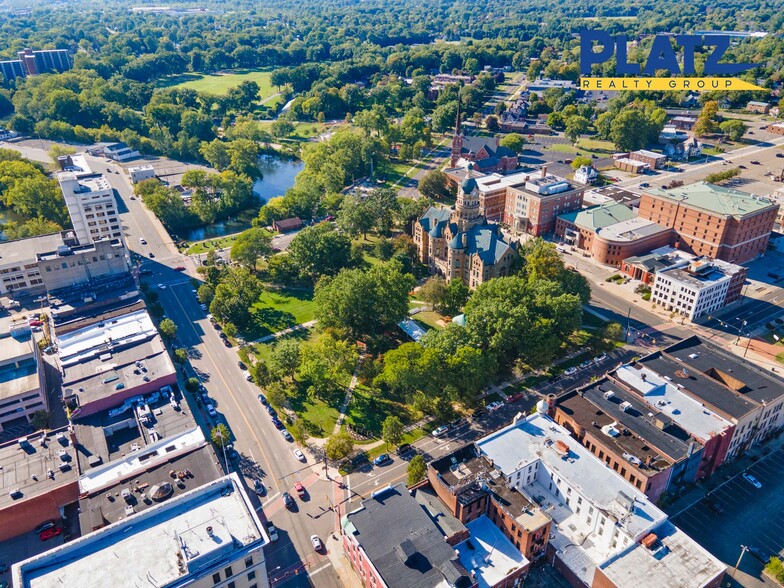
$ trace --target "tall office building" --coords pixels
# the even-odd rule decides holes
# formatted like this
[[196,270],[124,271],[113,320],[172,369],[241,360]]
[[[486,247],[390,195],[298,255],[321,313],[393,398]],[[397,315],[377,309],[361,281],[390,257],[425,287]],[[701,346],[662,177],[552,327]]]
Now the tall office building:
[[58,179],[79,244],[86,245],[103,238],[114,238],[123,239],[122,229],[112,188],[105,176],[98,174],[79,175],[72,172],[62,172],[58,174]]

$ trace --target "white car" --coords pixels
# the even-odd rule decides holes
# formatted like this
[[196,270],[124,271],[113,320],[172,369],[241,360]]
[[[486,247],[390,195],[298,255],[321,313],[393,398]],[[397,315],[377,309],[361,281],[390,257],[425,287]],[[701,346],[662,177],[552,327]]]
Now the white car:
[[762,484],[752,475],[748,473],[743,473],[742,476],[745,480],[753,486],[758,489],[762,489]]
[[276,528],[274,524],[269,520],[266,525],[268,535],[271,543],[278,540],[278,533]]
[[607,355],[606,353],[602,353],[602,354],[598,356],[593,359],[594,363],[598,364],[607,359]]
[[253,378],[250,372],[246,370],[243,371],[243,376],[245,377],[246,381],[250,382],[253,381]]
[[213,417],[217,415],[217,412],[212,404],[207,404],[206,409],[209,415]]
[[487,409],[489,412],[493,412],[499,409],[503,406],[503,402],[497,401],[495,401],[487,405]]
[[147,241],[142,237],[140,237],[139,240],[140,244],[145,245],[147,244]]
[[320,551],[323,549],[323,545],[320,539],[317,535],[313,535],[310,537],[312,545],[315,551]]
[[567,368],[564,372],[564,375],[569,376],[573,375],[573,374],[577,373],[578,370],[575,366]]
[[160,282],[157,286],[157,288],[161,290],[165,290],[166,289],[166,285],[161,283]]
[[207,312],[208,308],[207,305],[202,303],[201,305],[200,303],[200,308],[205,312]]
[[437,438],[442,436],[446,434],[448,432],[449,428],[448,426],[442,425],[431,432],[432,436]]
[[303,452],[299,449],[295,449],[293,452],[294,455],[299,461],[306,462],[306,458]]

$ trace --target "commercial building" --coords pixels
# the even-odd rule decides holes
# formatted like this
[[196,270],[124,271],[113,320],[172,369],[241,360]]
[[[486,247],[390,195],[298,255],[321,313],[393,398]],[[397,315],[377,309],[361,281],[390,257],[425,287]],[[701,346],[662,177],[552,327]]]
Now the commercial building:
[[30,76],[44,73],[69,71],[73,66],[68,51],[64,49],[44,50],[33,50],[26,48],[17,53],[18,59],[0,62],[0,71],[7,82],[15,80],[16,78]]
[[9,294],[37,293],[45,291],[45,286],[39,270],[39,266],[36,257],[36,251],[50,251],[55,250],[66,242],[77,244],[75,235],[71,234],[70,238],[65,238],[61,232],[24,239],[0,242],[0,295]]
[[653,250],[647,254],[629,257],[621,262],[620,273],[625,275],[632,279],[639,280],[646,284],[653,284],[657,271],[678,267],[683,267],[689,264],[696,256],[674,248],[668,245]]
[[653,281],[652,301],[668,311],[675,312],[691,321],[704,317],[739,299],[748,271],[746,267],[707,258],[695,258],[682,266],[676,265],[658,270]]
[[27,425],[33,413],[40,410],[48,410],[48,400],[43,368],[40,356],[40,351],[27,318],[20,315],[7,315],[0,317],[0,433],[15,425]]
[[123,239],[122,225],[119,217],[112,187],[105,176],[101,174],[79,174],[72,172],[60,172],[57,177],[72,223],[73,229],[80,244],[88,244],[103,238],[112,238]]
[[155,178],[156,174],[153,166],[149,164],[142,164],[144,165],[132,166],[127,168],[128,173],[132,183],[136,184],[142,181]]
[[134,309],[130,312],[108,313],[56,327],[53,340],[58,350],[57,358],[62,377],[63,397],[71,418],[82,418],[120,405],[130,398],[149,393],[176,382],[176,371],[154,324],[145,309]]
[[111,280],[116,277],[125,275],[130,272],[128,253],[124,243],[120,238],[105,238],[97,241],[75,246],[61,245],[55,249],[37,253],[36,258],[39,273],[47,291],[52,292],[65,288],[71,288],[91,283],[96,284],[104,280]]
[[670,229],[636,215],[635,211],[623,204],[612,202],[583,210],[560,215],[556,221],[555,234],[565,242],[579,249],[589,252],[594,259],[603,264],[619,267],[624,258],[666,245],[673,239],[673,233]]
[[767,102],[755,101],[749,101],[746,106],[746,111],[754,113],[767,114],[770,109],[771,104]]
[[231,474],[168,499],[161,497],[165,501],[44,553],[14,565],[11,572],[14,585],[20,588],[44,588],[79,585],[85,588],[96,588],[119,583],[151,583],[157,586],[174,587],[178,586],[256,588],[269,586],[263,549],[269,539],[237,475]]
[[689,131],[693,128],[697,121],[697,117],[690,115],[682,115],[673,117],[669,120],[669,124],[670,124],[679,130]]
[[633,151],[629,153],[628,158],[634,161],[638,161],[647,164],[650,170],[658,169],[664,166],[667,160],[667,156],[663,154],[654,152],[647,150],[639,150],[637,151]]
[[780,206],[769,199],[737,190],[703,182],[693,184],[669,190],[659,189],[645,189],[639,211],[641,217],[677,231],[679,248],[693,254],[706,256],[738,264],[747,262],[764,253]]
[[587,207],[613,203],[623,204],[633,209],[638,208],[642,196],[639,192],[613,185],[596,188],[592,188],[583,192],[583,206]]
[[699,471],[703,450],[703,445],[677,424],[667,419],[657,424],[657,417],[645,403],[632,393],[605,377],[593,383],[558,398],[552,416],[556,422],[563,426],[589,451],[654,502],[665,493],[676,495],[686,485],[711,472]]
[[132,159],[137,158],[140,156],[139,152],[134,150],[124,143],[112,143],[103,146],[103,155],[115,161],[123,162]]
[[576,187],[565,178],[547,173],[547,166],[543,166],[537,174],[530,175],[522,185],[508,187],[504,215],[504,223],[515,233],[525,233],[535,236],[540,236],[555,230],[556,219],[558,215],[581,209],[584,186]]
[[447,586],[458,588],[472,588],[478,585],[453,548],[445,540],[440,530],[403,484],[375,491],[369,499],[364,500],[360,508],[345,515],[341,522],[343,552],[365,587],[386,588],[441,588]]
[[535,172],[531,170],[523,170],[505,175],[495,173],[488,175],[482,175],[469,169],[469,172],[476,182],[479,196],[479,213],[489,221],[498,222],[504,222],[504,214],[509,188],[524,187],[525,183]]
[[642,174],[651,169],[648,163],[640,160],[630,158],[624,155],[625,156],[613,156],[613,161],[614,167],[627,172],[637,174]]
[[767,127],[767,131],[773,133],[773,134],[784,135],[784,122],[778,122],[772,124]]
[[[719,588],[726,566],[668,523],[667,515],[657,508],[642,492],[615,473],[571,436],[568,431],[546,415],[547,403],[541,400],[536,414],[525,417],[519,414],[512,424],[475,442],[481,453],[489,459],[508,484],[535,501],[553,520],[547,553],[547,560],[575,586],[635,588],[641,585],[656,586],[666,577],[668,586]],[[632,565],[636,567],[634,575],[621,573]],[[666,538],[672,549],[660,549]]]
[[414,240],[417,246],[419,261],[428,264],[431,273],[442,275],[448,280],[460,279],[471,289],[493,278],[508,275],[518,255],[516,248],[507,241],[497,224],[491,224],[479,213],[479,193],[476,180],[468,178],[461,185],[454,208],[430,207],[414,225]]

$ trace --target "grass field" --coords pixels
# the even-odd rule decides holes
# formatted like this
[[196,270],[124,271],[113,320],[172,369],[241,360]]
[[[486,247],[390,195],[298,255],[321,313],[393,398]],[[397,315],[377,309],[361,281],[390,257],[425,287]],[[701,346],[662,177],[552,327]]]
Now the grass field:
[[355,388],[346,416],[346,423],[358,430],[377,438],[381,437],[383,421],[390,415],[398,416],[405,426],[422,417],[409,406],[381,396],[360,383]]
[[269,360],[272,350],[277,343],[286,339],[298,339],[301,343],[305,343],[316,335],[314,328],[297,330],[291,333],[284,335],[266,343],[259,343],[251,344],[249,347],[258,360],[266,363]]
[[206,253],[211,250],[218,250],[224,248],[230,248],[236,239],[238,234],[228,235],[224,237],[210,239],[192,244],[190,246],[185,253],[188,255],[201,254]]
[[163,85],[170,87],[190,88],[198,92],[203,92],[218,95],[225,95],[232,88],[237,86],[244,81],[254,81],[259,85],[260,89],[259,95],[261,100],[268,98],[277,92],[276,88],[270,83],[271,71],[247,71],[241,70],[230,73],[216,74],[201,74],[197,73],[174,76],[165,79]]
[[251,307],[251,311],[254,321],[254,326],[246,338],[252,340],[274,333],[299,324],[313,320],[314,314],[314,304],[312,300],[313,292],[308,290],[292,290],[282,289],[278,290],[265,291],[260,297],[258,302]]
[[299,419],[306,421],[306,425],[308,430],[312,436],[322,438],[331,435],[337,421],[339,414],[338,409],[330,404],[318,399],[312,400],[306,400],[290,399],[289,403],[291,407],[296,413]]

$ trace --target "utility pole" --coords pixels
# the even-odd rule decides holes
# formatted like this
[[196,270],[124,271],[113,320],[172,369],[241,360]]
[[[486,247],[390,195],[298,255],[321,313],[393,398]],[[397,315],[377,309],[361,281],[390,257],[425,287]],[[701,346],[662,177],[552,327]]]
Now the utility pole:
[[629,307],[627,315],[626,334],[627,343],[630,333],[630,316],[632,308],[630,307]]
[[731,579],[732,577],[734,580],[735,574],[736,572],[746,551],[748,551],[748,547],[744,545],[741,545],[741,551],[738,559],[731,575]]

